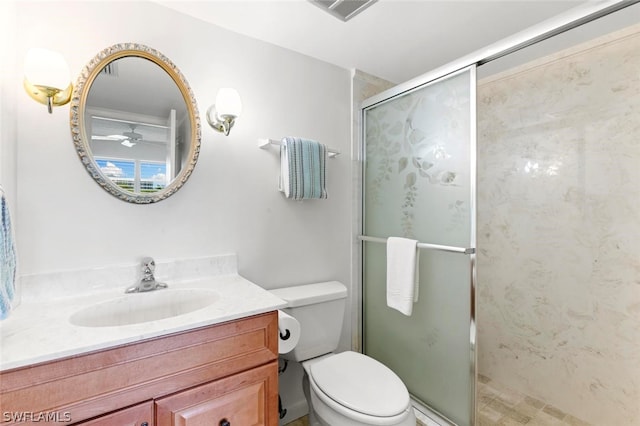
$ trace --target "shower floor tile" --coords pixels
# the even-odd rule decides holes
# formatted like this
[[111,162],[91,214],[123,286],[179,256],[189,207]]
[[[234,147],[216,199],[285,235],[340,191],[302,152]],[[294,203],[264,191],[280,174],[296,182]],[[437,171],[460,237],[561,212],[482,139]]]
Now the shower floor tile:
[[558,408],[532,397],[521,394],[487,377],[479,375],[478,380],[478,426],[505,425],[550,426],[590,426],[589,423],[563,412]]

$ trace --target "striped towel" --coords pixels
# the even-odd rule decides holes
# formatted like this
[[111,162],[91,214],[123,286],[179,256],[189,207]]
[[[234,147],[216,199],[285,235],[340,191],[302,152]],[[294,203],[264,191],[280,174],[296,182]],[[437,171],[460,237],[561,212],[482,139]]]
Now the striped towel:
[[282,139],[281,150],[281,172],[279,189],[288,198],[296,200],[311,199],[327,199],[326,184],[326,169],[327,149],[325,145],[315,141],[289,137]]
[[16,271],[16,254],[8,205],[2,188],[0,185],[0,320],[5,319],[9,314],[15,293]]

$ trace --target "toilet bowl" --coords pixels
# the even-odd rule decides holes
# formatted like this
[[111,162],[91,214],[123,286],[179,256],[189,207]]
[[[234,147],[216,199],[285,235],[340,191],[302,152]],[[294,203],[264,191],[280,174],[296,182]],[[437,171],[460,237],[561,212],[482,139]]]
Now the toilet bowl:
[[281,357],[300,362],[305,372],[303,388],[309,408],[309,418],[311,426],[415,426],[416,420],[406,386],[396,374],[383,364],[365,355],[351,351],[332,353],[337,347],[342,327],[346,294],[346,286],[334,281],[270,290],[289,304],[282,310],[300,322],[300,340],[292,351]]

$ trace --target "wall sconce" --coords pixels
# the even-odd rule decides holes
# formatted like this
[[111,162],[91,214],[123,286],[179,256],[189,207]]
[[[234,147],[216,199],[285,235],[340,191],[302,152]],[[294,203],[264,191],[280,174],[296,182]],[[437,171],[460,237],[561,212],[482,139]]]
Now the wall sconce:
[[242,107],[240,97],[237,91],[231,88],[220,88],[217,94],[215,103],[208,108],[206,115],[207,121],[212,128],[228,136],[235,122],[235,119],[240,115]]
[[69,68],[65,60],[59,53],[40,48],[32,48],[26,54],[24,66],[24,87],[27,92],[34,100],[47,105],[49,114],[52,114],[52,107],[64,105],[70,101],[73,88],[71,81]]

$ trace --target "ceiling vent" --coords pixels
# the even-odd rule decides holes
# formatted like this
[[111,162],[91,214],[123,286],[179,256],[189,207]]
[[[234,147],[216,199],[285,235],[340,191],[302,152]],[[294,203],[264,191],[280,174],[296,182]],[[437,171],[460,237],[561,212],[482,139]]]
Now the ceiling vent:
[[105,75],[114,77],[118,77],[118,70],[117,65],[114,60],[101,69],[100,74],[104,74]]
[[376,2],[378,0],[308,0],[312,3],[339,19],[346,22],[353,17]]

